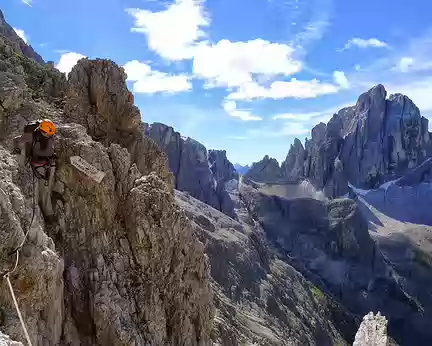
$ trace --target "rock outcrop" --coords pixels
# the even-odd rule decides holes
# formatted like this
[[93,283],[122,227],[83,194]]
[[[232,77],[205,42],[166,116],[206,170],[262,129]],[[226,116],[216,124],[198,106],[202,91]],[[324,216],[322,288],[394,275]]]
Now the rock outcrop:
[[196,198],[212,206],[216,209],[231,217],[235,217],[234,206],[225,188],[225,183],[238,178],[238,177],[231,163],[226,159],[226,152],[222,151],[207,151],[204,145],[190,138],[184,138],[171,127],[160,123],[156,123],[147,126],[146,132],[150,138],[152,138],[168,156],[169,166],[175,178],[175,188],[182,191],[186,191]]
[[217,310],[212,338],[216,345],[232,346],[241,345],[335,345],[347,345],[353,341],[357,327],[355,318],[333,299],[307,280],[286,261],[286,256],[278,251],[267,239],[264,231],[258,223],[250,217],[241,201],[237,201],[239,220],[234,220],[187,194],[177,191],[176,196],[177,202],[185,211],[194,224],[196,233],[203,243],[211,264],[212,285],[215,305]]
[[[0,271],[9,269],[15,260],[9,254],[24,238],[25,231],[31,226],[29,237],[22,250],[18,267],[10,277],[34,346],[64,345],[209,345],[213,311],[210,287],[208,262],[203,252],[203,245],[194,238],[191,223],[174,201],[172,175],[169,170],[166,154],[145,134],[138,110],[132,103],[126,86],[124,70],[112,62],[104,60],[81,60],[71,73],[68,84],[63,75],[51,67],[42,65],[20,54],[9,56],[9,42],[0,42],[0,66],[14,66],[6,72],[0,72],[0,94],[2,105],[0,112]],[[57,169],[51,199],[55,217],[46,222],[37,202],[39,185],[34,186],[30,169],[18,165],[16,158],[10,154],[11,138],[21,132],[25,122],[47,116],[55,120],[58,129],[56,141]],[[15,340],[24,341],[23,334],[4,281],[0,282],[0,328]],[[98,184],[71,165],[70,156],[80,156],[106,175]],[[35,76],[42,79],[35,84]]]
[[[376,187],[385,182],[399,177],[410,169],[415,167],[432,155],[432,136],[428,131],[428,120],[420,115],[420,111],[408,97],[400,94],[391,95],[387,100],[387,92],[382,85],[378,85],[360,96],[355,106],[345,108],[336,113],[327,124],[321,123],[314,127],[312,131],[312,139],[306,140],[305,149],[306,150],[304,172],[299,169],[299,164],[293,164],[302,154],[297,155],[294,160],[293,155],[288,155],[287,160],[291,165],[284,164],[286,177],[290,179],[301,178],[309,179],[316,187],[324,190],[327,196],[332,197],[344,195],[348,190],[348,182],[357,187],[368,189]],[[299,148],[298,143],[295,147]]]
[[[267,239],[286,255],[285,260],[299,271],[309,280],[330,296],[344,305],[348,310],[357,315],[363,315],[370,311],[381,311],[388,317],[392,335],[399,343],[411,344],[411,334],[414,330],[420,341],[432,338],[430,331],[417,321],[424,316],[421,305],[407,293],[399,281],[399,277],[387,263],[376,244],[372,240],[368,232],[368,225],[359,208],[353,200],[345,199],[335,199],[328,202],[305,198],[289,200],[279,197],[261,193],[248,185],[241,185],[240,194],[250,213],[261,224]],[[410,325],[406,328],[398,328],[398,323],[402,320]]]
[[282,174],[285,179],[289,181],[298,181],[298,179],[304,177],[304,173],[305,165],[304,163],[305,159],[305,150],[300,140],[295,137],[294,144],[292,144],[285,160],[282,162],[281,167]]
[[362,322],[356,335],[355,340],[353,346],[388,346],[387,329],[387,321],[385,317],[381,316],[379,312],[375,315],[371,312],[364,317]]
[[21,39],[10,25],[6,21],[0,8],[0,39],[8,41],[8,50],[12,50],[16,53],[18,53],[32,59],[38,63],[43,65],[45,63],[41,56],[34,51],[32,47],[28,45]]
[[23,346],[23,344],[19,342],[12,341],[9,336],[5,335],[0,332],[0,346]]
[[261,161],[252,164],[251,168],[248,171],[244,176],[246,179],[250,179],[257,182],[272,182],[272,183],[281,181],[282,177],[282,173],[281,169],[277,160],[266,155]]

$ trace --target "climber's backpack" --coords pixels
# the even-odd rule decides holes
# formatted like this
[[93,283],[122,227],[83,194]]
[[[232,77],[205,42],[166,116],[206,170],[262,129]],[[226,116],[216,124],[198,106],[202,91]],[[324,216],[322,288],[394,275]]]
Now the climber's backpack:
[[34,121],[25,125],[24,129],[24,133],[32,133],[39,127],[40,123],[40,121]]

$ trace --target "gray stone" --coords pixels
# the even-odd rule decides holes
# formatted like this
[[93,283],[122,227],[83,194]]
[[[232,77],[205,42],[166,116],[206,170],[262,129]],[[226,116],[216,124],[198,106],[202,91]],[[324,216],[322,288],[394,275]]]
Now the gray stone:
[[294,140],[294,144],[291,146],[287,156],[284,162],[282,162],[281,167],[282,173],[285,179],[289,181],[296,181],[304,176],[304,170],[305,150],[302,144],[299,139],[295,138]]
[[3,14],[0,9],[0,36],[9,41],[9,46],[14,48],[14,50],[35,61],[40,64],[44,64],[44,61],[41,56],[34,51],[32,47],[28,45],[19,37],[11,26],[7,23]]
[[321,123],[312,129],[312,138],[305,143],[304,166],[304,173],[299,168],[298,158],[300,150],[299,143],[295,144],[288,155],[286,160],[289,164],[283,164],[286,180],[293,180],[302,178],[310,180],[317,188],[324,190],[327,196],[334,197],[345,195],[348,190],[348,182],[357,187],[366,189],[375,188],[385,182],[399,177],[420,164],[432,154],[432,146],[431,135],[428,131],[428,120],[420,115],[419,110],[409,98],[400,94],[391,95],[387,100],[387,93],[383,85],[378,85],[360,96],[355,106],[343,108],[333,116],[327,124]]
[[154,140],[167,155],[170,169],[175,178],[175,188],[182,191],[186,191],[196,198],[210,205],[231,217],[235,217],[234,206],[226,190],[225,183],[234,180],[238,180],[238,176],[233,166],[226,157],[226,152],[222,151],[209,151],[200,143],[190,138],[184,138],[179,133],[174,131],[172,127],[159,123],[155,123],[147,126],[146,132],[148,136]]
[[277,160],[273,158],[270,158],[267,154],[261,161],[252,164],[251,168],[248,171],[244,176],[246,179],[250,179],[254,181],[259,182],[272,183],[281,181],[283,177],[282,175],[282,171]]
[[381,316],[379,312],[375,315],[371,312],[364,317],[362,322],[356,335],[355,340],[353,346],[388,346],[387,329],[387,321],[385,317]]
[[19,342],[16,342],[10,339],[10,337],[0,332],[0,346],[23,346],[23,344]]

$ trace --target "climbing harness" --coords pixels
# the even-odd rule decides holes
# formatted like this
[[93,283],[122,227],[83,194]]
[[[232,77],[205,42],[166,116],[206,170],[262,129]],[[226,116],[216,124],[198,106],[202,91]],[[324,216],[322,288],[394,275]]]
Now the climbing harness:
[[7,270],[6,272],[2,274],[2,277],[6,279],[17,313],[23,330],[29,346],[32,346],[32,344],[25,324],[20,311],[16,298],[12,285],[10,281],[10,274],[12,274],[16,271],[19,261],[20,250],[21,250],[25,243],[29,234],[34,220],[36,207],[35,198],[35,175],[33,171],[32,178],[32,198],[33,206],[32,217],[29,225],[27,230],[26,230],[24,238],[18,247],[8,254],[11,255],[16,254],[16,258],[15,263],[12,269]]

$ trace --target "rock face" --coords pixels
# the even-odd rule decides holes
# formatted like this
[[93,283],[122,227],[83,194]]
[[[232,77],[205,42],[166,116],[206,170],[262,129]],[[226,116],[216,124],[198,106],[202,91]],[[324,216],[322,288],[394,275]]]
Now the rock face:
[[[367,223],[355,202],[348,199],[335,199],[328,202],[311,199],[298,199],[290,200],[257,192],[252,186],[242,185],[240,193],[250,213],[261,225],[267,238],[286,255],[286,260],[309,280],[356,315],[363,315],[370,311],[382,311],[389,319],[392,335],[395,339],[403,344],[412,344],[411,333],[415,330],[420,340],[426,340],[432,336],[427,328],[417,322],[424,315],[421,306],[405,292],[393,270],[388,264],[369,235]],[[407,329],[397,327],[401,320],[410,325]]]
[[166,164],[166,155],[158,149],[155,143],[145,136],[144,124],[142,124],[139,110],[132,102],[131,94],[126,86],[126,75],[123,68],[119,67],[111,61],[98,59],[94,60],[82,59],[72,70],[69,75],[65,109],[65,117],[67,121],[84,125],[92,139],[107,145],[112,142],[117,143],[128,149],[132,159],[141,173],[146,174],[156,170],[172,189],[173,178]]
[[[138,110],[131,104],[123,70],[111,61],[81,60],[71,73],[68,85],[58,70],[38,64],[23,55],[9,56],[7,45],[0,46],[0,66],[15,66],[6,72],[0,72],[0,95],[2,102],[0,109],[0,253],[1,271],[8,269],[15,261],[8,254],[22,241],[35,211],[29,237],[22,250],[18,268],[10,277],[34,346],[65,345],[209,345],[213,312],[208,263],[201,243],[194,238],[191,223],[174,201],[172,175],[169,170],[166,154],[145,134]],[[34,207],[31,196],[38,195],[38,184],[35,192],[31,173],[27,167],[19,167],[16,158],[10,154],[11,138],[21,132],[26,121],[48,116],[56,121],[58,131],[56,141],[57,167],[51,199],[55,218],[46,224],[36,199]],[[4,280],[0,284],[0,328],[15,340],[25,341]],[[78,155],[106,174],[98,184],[70,164],[70,156]],[[56,102],[55,96],[67,95],[65,102]],[[41,79],[41,83],[35,83],[35,76]]]
[[355,340],[353,346],[388,346],[387,333],[387,321],[385,317],[381,316],[379,312],[376,316],[371,312],[364,317],[362,322],[356,335]]
[[215,304],[217,311],[212,338],[216,345],[233,346],[242,345],[347,345],[352,341],[357,328],[355,318],[329,296],[308,281],[286,261],[286,256],[280,253],[268,239],[262,227],[250,217],[241,201],[236,201],[239,220],[231,219],[207,205],[182,192],[176,191],[176,198],[178,203],[195,225],[195,232],[204,244],[211,264],[211,273]]
[[[328,124],[320,123],[312,129],[312,138],[306,141],[305,148],[306,152],[305,159],[304,178],[308,179],[318,188],[323,189],[329,197],[340,196],[346,193],[348,180],[354,186],[367,189],[374,188],[387,181],[399,177],[410,169],[420,164],[432,154],[432,137],[428,130],[428,120],[420,115],[419,110],[409,98],[400,94],[391,95],[387,100],[386,91],[382,85],[378,85],[360,96],[355,106],[344,108],[334,115]],[[287,160],[290,164],[285,164],[285,175],[290,178],[302,178],[302,172],[298,164],[294,165],[294,155],[288,155]],[[295,159],[299,159],[297,154]]]
[[209,151],[200,143],[190,138],[183,138],[179,133],[174,131],[172,127],[159,123],[155,123],[147,127],[146,133],[152,138],[168,156],[170,170],[173,174],[175,178],[175,188],[182,191],[186,191],[196,198],[210,205],[231,217],[235,217],[234,210],[234,206],[225,188],[225,183],[238,178],[233,166],[227,159],[225,151]]
[[23,344],[19,342],[12,341],[9,336],[5,335],[0,332],[0,346],[23,346]]
[[305,150],[302,144],[299,139],[295,138],[294,143],[291,147],[285,160],[281,165],[282,175],[289,181],[295,181],[304,176],[304,172]]
[[282,173],[281,169],[277,160],[266,155],[260,162],[253,163],[251,167],[245,175],[244,175],[246,179],[250,179],[254,181],[261,182],[279,182],[282,178]]
[[38,63],[43,65],[45,63],[41,56],[34,51],[32,47],[28,45],[19,37],[11,26],[7,23],[3,14],[0,9],[0,39],[8,41],[8,45],[13,52],[19,53],[23,55],[32,59]]

